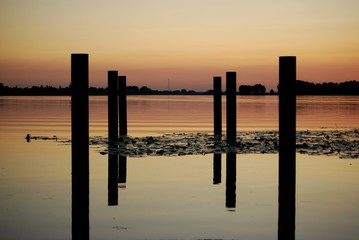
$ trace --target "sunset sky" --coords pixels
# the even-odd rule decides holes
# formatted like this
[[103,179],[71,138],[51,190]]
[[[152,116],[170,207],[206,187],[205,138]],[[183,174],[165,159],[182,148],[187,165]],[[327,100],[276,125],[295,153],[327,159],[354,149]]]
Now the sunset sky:
[[278,57],[284,55],[297,55],[297,78],[313,82],[359,80],[359,0],[353,0],[199,0],[60,0],[0,0],[0,82],[10,86],[18,85],[22,87],[36,85],[68,86],[70,79],[70,53],[88,53],[90,61],[90,86],[106,87],[108,70],[118,70],[120,75],[127,75],[128,85],[148,86],[153,89],[167,89],[169,78],[171,89],[183,89],[205,90],[212,89],[212,76],[222,76],[224,81],[225,71],[237,71],[237,85],[262,83],[268,90],[276,88],[278,77]]

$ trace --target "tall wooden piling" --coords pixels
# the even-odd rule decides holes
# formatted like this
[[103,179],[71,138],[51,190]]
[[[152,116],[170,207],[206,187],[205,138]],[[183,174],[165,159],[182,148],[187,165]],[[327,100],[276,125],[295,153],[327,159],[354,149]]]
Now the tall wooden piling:
[[127,102],[126,83],[126,76],[120,76],[118,77],[119,85],[118,83],[119,89],[119,134],[120,136],[127,135]]
[[72,239],[89,239],[89,114],[88,95],[89,77],[88,54],[71,54],[71,124],[72,158]]
[[222,85],[221,81],[221,77],[213,77],[213,102],[214,110],[213,108],[214,118],[214,135],[218,141],[218,138],[221,138],[222,132],[222,89],[221,85]]
[[278,239],[295,239],[295,206],[296,184],[296,120],[296,95],[295,91],[296,73],[296,56],[283,56],[279,58],[279,137],[279,198],[278,231]]
[[118,72],[116,71],[108,71],[108,129],[109,143],[111,144],[118,140],[118,136],[118,105],[117,97],[118,89]]
[[236,141],[236,87],[236,72],[227,72],[226,75],[226,102],[227,100],[226,107],[226,128],[227,142],[229,146],[234,146]]

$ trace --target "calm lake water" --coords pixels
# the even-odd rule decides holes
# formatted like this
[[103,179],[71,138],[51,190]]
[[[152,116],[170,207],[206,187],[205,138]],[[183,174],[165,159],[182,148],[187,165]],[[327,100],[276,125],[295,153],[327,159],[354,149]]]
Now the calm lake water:
[[[233,194],[228,196],[228,185],[226,155],[221,155],[219,165],[213,154],[175,157],[161,157],[127,158],[126,183],[118,184],[118,205],[108,206],[109,155],[100,155],[96,148],[90,148],[90,239],[277,239],[278,223],[278,154],[237,154]],[[50,141],[33,141],[26,143],[25,134],[70,138],[70,97],[0,97],[0,239],[71,239],[71,145]],[[340,159],[336,157],[301,155],[297,154],[296,239],[356,239],[359,235],[359,159]],[[131,136],[154,136],[166,133],[195,132],[212,132],[212,96],[128,96],[128,131]],[[359,128],[359,96],[299,96],[297,100],[297,129],[348,129]],[[239,96],[237,100],[237,131],[278,130],[278,100],[276,96]],[[107,97],[90,97],[90,136],[107,136]],[[225,105],[223,105],[223,123],[225,123]]]

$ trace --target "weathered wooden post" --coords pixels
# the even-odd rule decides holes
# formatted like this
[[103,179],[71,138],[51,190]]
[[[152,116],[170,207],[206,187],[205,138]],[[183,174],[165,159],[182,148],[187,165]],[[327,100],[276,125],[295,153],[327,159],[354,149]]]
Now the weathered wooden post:
[[214,135],[216,139],[217,140],[221,140],[222,134],[222,102],[221,77],[213,77],[213,96],[214,96],[213,100],[214,112],[213,110],[214,116]]
[[236,170],[236,153],[231,152],[227,152],[226,157],[226,207],[229,208],[235,208],[236,206]]
[[278,230],[278,239],[295,239],[295,206],[296,184],[296,95],[295,91],[296,73],[296,56],[281,56],[279,59],[279,122],[279,197]]
[[108,71],[108,129],[109,143],[112,144],[118,140],[118,108],[117,103],[118,103],[117,99],[118,85],[118,72],[116,71]]
[[[114,154],[109,154],[108,157],[108,206],[114,206],[118,205],[118,156]],[[116,81],[117,79],[117,74],[116,76]]]
[[119,135],[122,136],[124,135],[125,137],[127,134],[127,102],[126,83],[126,76],[120,76],[118,77],[119,85],[119,110]]
[[214,153],[213,156],[213,184],[217,184],[221,183],[221,175],[222,167],[221,169],[222,162],[221,158],[222,154],[220,153]]
[[72,158],[71,162],[72,166],[72,239],[89,239],[89,112],[88,95],[89,77],[88,54],[71,54],[71,124]]
[[236,85],[236,72],[227,72],[226,75],[226,102],[227,100],[226,107],[226,112],[227,117],[226,119],[227,129],[226,135],[227,133],[227,144],[230,146],[235,146],[236,138]]

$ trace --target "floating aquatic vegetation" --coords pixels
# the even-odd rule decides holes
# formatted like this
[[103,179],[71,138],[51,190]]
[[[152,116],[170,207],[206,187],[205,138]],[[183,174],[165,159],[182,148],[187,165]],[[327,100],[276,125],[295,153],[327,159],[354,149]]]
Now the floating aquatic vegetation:
[[[194,133],[166,134],[161,136],[133,137],[121,137],[119,141],[109,146],[106,139],[102,139],[103,145],[108,147],[103,153],[117,154],[125,156],[139,157],[146,156],[156,156],[160,155],[173,156],[199,154],[219,153],[234,152],[238,154],[261,153],[277,153],[279,149],[278,135],[278,131],[263,131],[259,132],[237,132],[236,145],[233,147],[228,147],[225,139],[221,141],[216,140],[213,135],[202,133]],[[317,155],[338,156],[341,158],[359,158],[359,130],[345,131],[339,131],[335,130],[331,131],[297,131],[296,151],[302,154]],[[99,143],[102,141],[93,139],[95,142]]]
[[[212,135],[204,133],[181,133],[165,134],[161,136],[151,136],[141,137],[121,136],[114,144],[109,144],[107,138],[99,136],[90,138],[89,145],[94,148],[98,148],[98,152],[102,154],[112,154],[135,157],[152,156],[172,156],[191,155],[233,152],[238,154],[261,153],[277,153],[279,149],[278,135],[277,131],[250,131],[246,132],[238,132],[235,146],[229,148],[224,135],[220,141]],[[297,131],[296,136],[297,141],[296,146],[297,152],[302,154],[317,155],[337,156],[341,158],[359,158],[359,129],[347,130]],[[54,140],[53,138],[39,137],[31,139]],[[61,142],[67,142],[69,141],[61,138]]]

